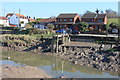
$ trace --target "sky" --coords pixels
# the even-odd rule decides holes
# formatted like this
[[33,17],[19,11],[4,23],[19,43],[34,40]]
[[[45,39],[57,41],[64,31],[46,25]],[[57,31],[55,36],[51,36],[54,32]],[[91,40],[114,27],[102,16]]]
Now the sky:
[[[19,13],[19,9],[20,9],[20,13],[26,16],[29,16],[39,18],[47,18],[53,16],[57,16],[61,13],[74,13],[83,14],[88,10],[93,12],[97,11],[95,10],[97,9],[105,11],[107,9],[113,9],[114,11],[118,11],[118,3],[116,2],[3,2],[1,3],[0,4],[0,16],[4,16],[5,15],[8,13]],[[4,11],[5,9],[5,13],[4,15]]]

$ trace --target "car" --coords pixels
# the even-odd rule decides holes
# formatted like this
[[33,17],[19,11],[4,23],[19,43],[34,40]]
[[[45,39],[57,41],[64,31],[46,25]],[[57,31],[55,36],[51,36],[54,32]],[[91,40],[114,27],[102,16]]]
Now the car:
[[112,29],[112,33],[118,33],[118,29]]
[[63,33],[63,34],[67,33],[66,30],[62,29],[55,32],[58,33]]
[[71,34],[80,34],[80,31],[72,31]]

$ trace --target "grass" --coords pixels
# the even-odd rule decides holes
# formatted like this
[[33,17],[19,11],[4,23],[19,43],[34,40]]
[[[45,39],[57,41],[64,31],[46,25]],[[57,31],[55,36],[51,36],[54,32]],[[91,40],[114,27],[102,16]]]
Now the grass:
[[95,41],[95,43],[102,44],[102,43],[105,44],[105,43],[108,44],[116,44],[115,40],[114,42],[112,41]]
[[12,31],[12,30],[0,29],[0,31]]
[[112,23],[113,22],[114,22],[120,25],[119,20],[120,22],[120,19],[116,18],[110,18],[112,19],[108,19],[108,24]]

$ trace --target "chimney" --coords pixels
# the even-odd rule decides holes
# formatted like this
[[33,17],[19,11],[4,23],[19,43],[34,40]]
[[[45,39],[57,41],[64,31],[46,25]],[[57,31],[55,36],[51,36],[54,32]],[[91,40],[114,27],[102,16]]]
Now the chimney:
[[97,8],[96,13],[99,14],[99,10]]

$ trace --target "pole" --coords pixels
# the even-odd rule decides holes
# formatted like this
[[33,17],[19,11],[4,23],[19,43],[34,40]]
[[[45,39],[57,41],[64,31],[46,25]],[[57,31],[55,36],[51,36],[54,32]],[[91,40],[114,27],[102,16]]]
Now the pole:
[[58,53],[58,40],[59,40],[57,35],[56,39],[57,37],[56,46],[56,53]]
[[[5,27],[5,19],[3,23]],[[4,18],[5,16],[5,9],[4,11]]]
[[20,15],[21,9],[19,9],[19,23],[18,27],[20,27]]

